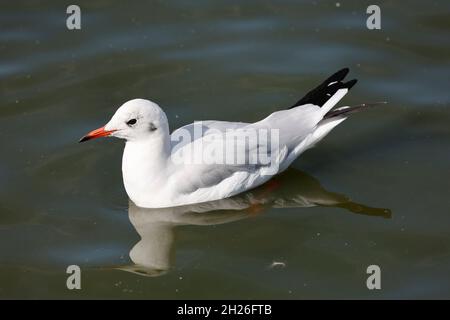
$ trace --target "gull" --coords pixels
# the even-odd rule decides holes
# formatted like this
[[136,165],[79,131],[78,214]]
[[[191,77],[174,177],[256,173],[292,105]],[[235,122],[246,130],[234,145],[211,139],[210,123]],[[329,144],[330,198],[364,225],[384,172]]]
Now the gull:
[[[357,80],[343,81],[350,69],[344,68],[331,76],[289,108],[275,112],[255,123],[217,121],[208,120],[183,126],[170,134],[168,119],[165,113],[156,103],[143,99],[133,99],[120,106],[108,123],[104,126],[90,132],[80,139],[81,142],[101,137],[116,137],[126,140],[122,161],[122,171],[124,187],[129,197],[137,206],[147,208],[163,208],[207,202],[231,197],[259,186],[270,180],[273,176],[286,170],[298,156],[315,145],[352,113],[364,109],[370,105],[334,107],[347,93],[356,84]],[[191,160],[207,150],[216,151],[236,142],[236,148],[226,148],[224,157],[233,161],[206,161],[202,155],[199,162]],[[270,138],[259,140],[255,143],[245,143],[250,132],[271,132]],[[194,139],[180,142],[180,138],[194,134]],[[256,153],[261,159],[253,159]]]

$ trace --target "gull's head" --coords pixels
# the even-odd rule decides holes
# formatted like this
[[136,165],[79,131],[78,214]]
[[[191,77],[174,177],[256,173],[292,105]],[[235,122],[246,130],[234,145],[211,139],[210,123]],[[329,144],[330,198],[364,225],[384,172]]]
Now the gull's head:
[[90,132],[79,140],[81,142],[100,137],[111,136],[124,139],[128,141],[136,141],[145,139],[162,134],[168,134],[169,131],[167,117],[160,107],[156,103],[143,99],[133,99],[123,104],[116,112],[111,119],[105,126]]

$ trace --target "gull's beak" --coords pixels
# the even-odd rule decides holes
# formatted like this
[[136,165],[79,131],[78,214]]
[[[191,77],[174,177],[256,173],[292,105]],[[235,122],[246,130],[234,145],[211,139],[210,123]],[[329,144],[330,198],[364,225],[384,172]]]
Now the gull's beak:
[[90,132],[84,136],[78,141],[81,142],[82,142],[97,138],[101,137],[105,137],[111,135],[115,130],[110,130],[108,131],[104,129],[106,127],[103,127],[99,128]]

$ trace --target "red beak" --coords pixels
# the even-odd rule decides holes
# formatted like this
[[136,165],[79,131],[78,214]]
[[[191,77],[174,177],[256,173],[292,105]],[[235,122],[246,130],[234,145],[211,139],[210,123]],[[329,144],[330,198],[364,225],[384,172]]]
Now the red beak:
[[90,132],[84,136],[78,141],[81,142],[82,142],[97,138],[101,137],[105,137],[110,135],[116,130],[112,130],[108,131],[103,128],[105,127],[100,127],[102,128],[99,128]]

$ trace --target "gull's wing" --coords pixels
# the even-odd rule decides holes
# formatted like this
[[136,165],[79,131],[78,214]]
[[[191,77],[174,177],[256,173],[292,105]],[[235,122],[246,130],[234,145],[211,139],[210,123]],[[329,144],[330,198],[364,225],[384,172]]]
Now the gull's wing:
[[[249,128],[248,124],[216,122],[219,126],[211,127],[203,132],[202,137],[196,137],[192,142],[173,147],[171,159],[175,169],[170,182],[176,184],[182,196],[187,193],[191,196],[195,193],[195,198],[199,199],[224,198],[256,186],[270,179],[271,175],[276,174],[277,170],[271,174],[264,174],[275,164],[283,161],[287,155],[287,148],[283,146],[270,147],[261,149],[260,145],[249,141],[255,128]],[[228,123],[238,129],[231,134],[224,134],[224,130],[229,129]],[[270,162],[264,162],[257,156],[264,151],[265,159],[271,159]],[[228,145],[231,145],[236,152],[229,152]]]
[[[175,151],[199,138],[201,138],[205,135],[211,134],[217,130],[224,133],[228,129],[237,129],[242,128],[248,125],[248,123],[238,122],[219,121],[211,120],[205,121],[197,121],[193,123],[186,125],[175,130],[171,135],[171,141],[172,149],[175,149]],[[203,133],[200,135],[196,134],[196,131]],[[185,138],[189,137],[189,139]]]
[[[178,162],[183,164],[175,166],[172,183],[181,191],[180,198],[185,194],[197,194],[192,198],[209,200],[227,197],[255,187],[269,180],[271,176],[286,169],[302,152],[312,146],[325,136],[329,131],[345,119],[340,117],[324,120],[324,118],[355,84],[356,80],[342,82],[349,69],[342,69],[327,79],[289,109],[275,112],[264,119],[253,124],[218,121],[206,121],[185,126],[173,132],[171,136],[172,146],[172,155]],[[191,157],[199,154],[196,150],[196,145],[205,148],[219,149],[228,143],[229,138],[222,133],[229,129],[237,129],[243,132],[239,144],[245,148],[237,153],[246,153],[245,160],[250,152],[254,152],[255,145],[247,145],[245,141],[245,132],[263,129],[272,132],[277,131],[277,148],[272,148],[274,140],[270,140],[271,150],[266,154],[273,162],[265,165],[246,162],[242,163],[209,164],[201,160],[197,164]],[[276,172],[268,173],[267,168],[278,167]],[[189,157],[194,164],[186,165],[189,161]],[[212,139],[215,134],[218,138]]]

